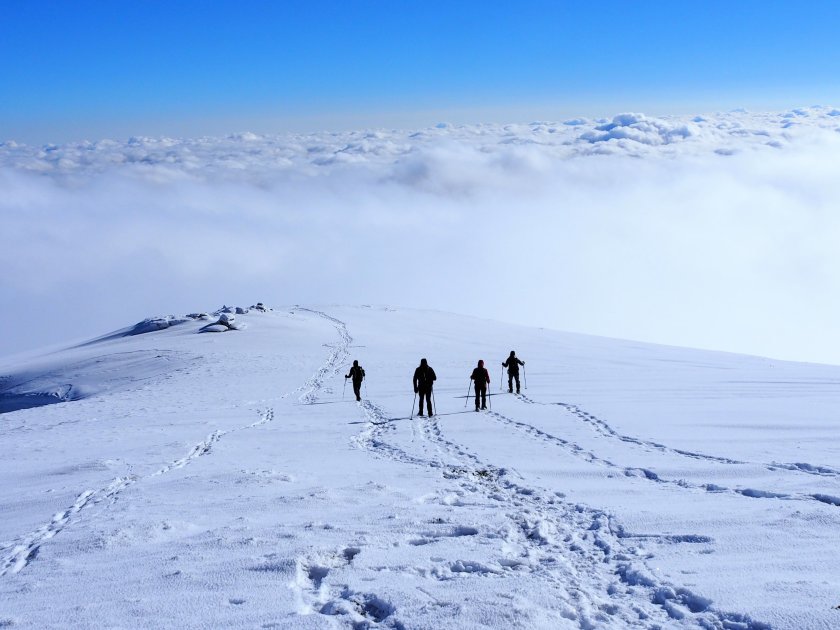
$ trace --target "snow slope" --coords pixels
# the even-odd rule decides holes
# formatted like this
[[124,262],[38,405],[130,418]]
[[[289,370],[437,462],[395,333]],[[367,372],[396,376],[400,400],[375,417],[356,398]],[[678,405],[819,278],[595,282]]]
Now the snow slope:
[[[171,318],[168,324],[124,331],[42,357],[0,364],[0,444],[0,627],[527,628],[834,628],[840,625],[840,551],[835,544],[840,518],[840,449],[834,439],[840,399],[840,368],[651,345],[520,327],[437,312],[374,307],[291,308],[235,315],[239,330],[200,334],[213,319]],[[437,370],[436,417],[412,417],[411,374],[422,356]],[[487,360],[493,379],[492,410],[476,414],[464,397],[470,372],[479,358]],[[526,363],[527,388],[520,398],[500,391],[501,362],[513,347]],[[369,375],[359,404],[343,389],[343,375],[356,357]]]

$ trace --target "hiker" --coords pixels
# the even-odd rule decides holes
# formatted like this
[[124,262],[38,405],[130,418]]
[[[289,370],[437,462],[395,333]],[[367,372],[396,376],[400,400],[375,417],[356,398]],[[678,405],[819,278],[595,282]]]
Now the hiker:
[[474,381],[475,393],[475,411],[477,412],[481,409],[486,409],[486,399],[488,386],[490,382],[490,378],[488,370],[484,366],[484,360],[479,360],[476,368],[474,369],[470,378]]
[[429,418],[433,415],[432,402],[431,398],[432,394],[433,384],[436,379],[436,375],[434,371],[428,364],[426,358],[423,358],[415,371],[413,379],[414,392],[419,395],[419,416],[423,416],[424,402],[424,397],[427,404]]
[[515,355],[515,351],[512,350],[507,360],[501,365],[508,368],[509,393],[513,393],[513,384],[514,378],[516,383],[516,393],[519,394],[520,392],[519,365],[525,366],[525,362],[518,359]]
[[360,393],[361,389],[361,384],[365,377],[365,370],[359,365],[358,360],[354,360],[349,372],[345,377],[345,379],[352,377],[353,390],[357,401],[361,401]]

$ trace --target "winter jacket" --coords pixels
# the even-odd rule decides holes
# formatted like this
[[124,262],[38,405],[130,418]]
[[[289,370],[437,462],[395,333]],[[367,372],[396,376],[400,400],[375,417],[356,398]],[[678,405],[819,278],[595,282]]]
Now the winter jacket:
[[360,382],[364,379],[365,375],[364,369],[360,366],[352,366],[349,372],[345,378],[353,377],[353,382]]
[[429,365],[424,366],[420,365],[415,371],[413,379],[413,382],[415,390],[431,390],[433,383],[436,379],[436,375],[433,369]]
[[519,374],[519,365],[524,365],[524,362],[520,360],[514,356],[510,356],[502,365],[504,367],[508,367],[508,374]]
[[470,377],[475,383],[481,387],[487,386],[490,382],[490,378],[489,373],[487,369],[483,367],[476,367],[473,371],[471,377]]

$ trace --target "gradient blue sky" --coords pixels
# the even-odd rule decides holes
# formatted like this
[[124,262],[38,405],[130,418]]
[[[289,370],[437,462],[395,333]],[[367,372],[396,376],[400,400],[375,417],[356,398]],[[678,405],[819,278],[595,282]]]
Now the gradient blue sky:
[[840,103],[840,45],[840,1],[797,3],[771,1],[547,2],[330,0],[225,2],[189,0],[136,2],[1,0],[0,5],[0,139],[39,142],[149,134],[190,135],[234,132],[339,129],[357,126],[421,126],[436,122],[527,121],[633,110],[656,114],[695,112],[744,107],[754,109]]

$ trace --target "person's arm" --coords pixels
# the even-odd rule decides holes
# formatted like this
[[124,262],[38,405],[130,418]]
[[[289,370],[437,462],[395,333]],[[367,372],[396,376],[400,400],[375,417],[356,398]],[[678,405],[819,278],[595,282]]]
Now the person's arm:
[[413,379],[413,388],[415,393],[419,392],[418,391],[418,370],[415,370],[414,376]]
[[520,360],[518,360],[520,365],[524,366],[525,364],[525,362]]
[[505,360],[502,364],[503,367],[507,367],[508,365],[508,360]]
[[432,381],[436,381],[436,375],[433,369],[430,368],[431,374],[431,379]]

